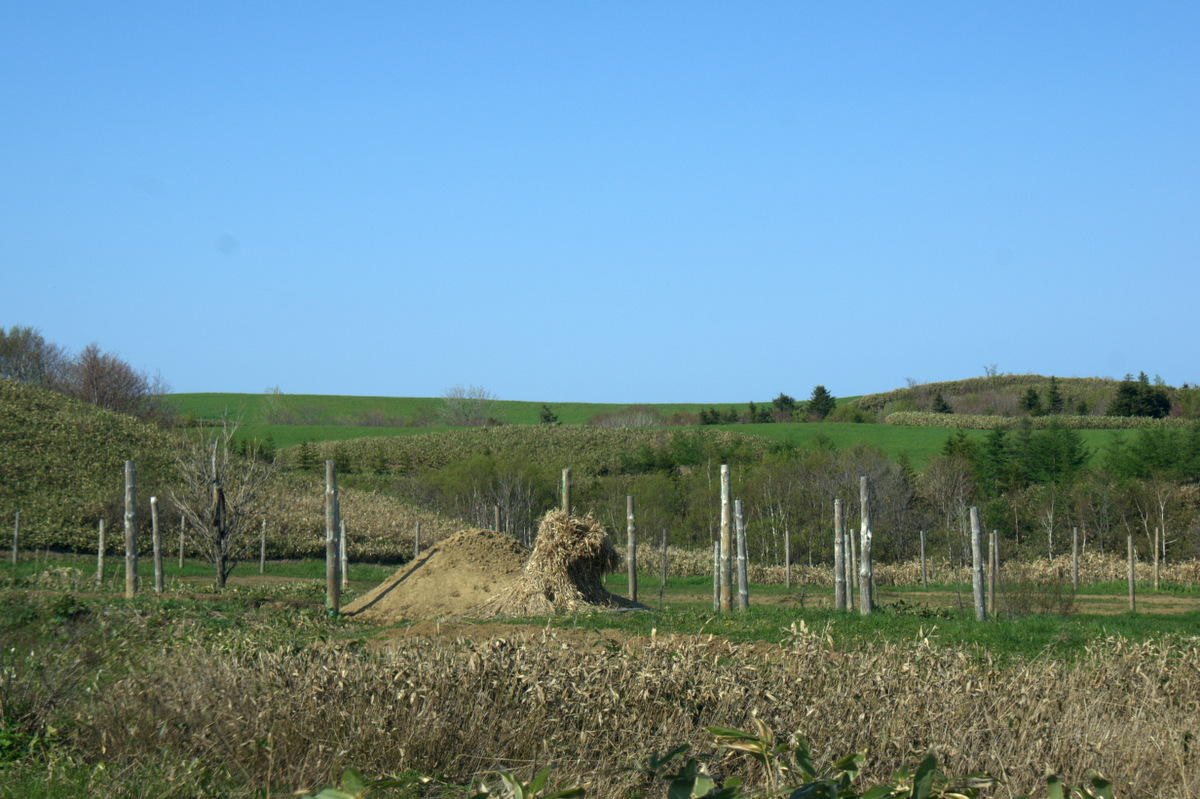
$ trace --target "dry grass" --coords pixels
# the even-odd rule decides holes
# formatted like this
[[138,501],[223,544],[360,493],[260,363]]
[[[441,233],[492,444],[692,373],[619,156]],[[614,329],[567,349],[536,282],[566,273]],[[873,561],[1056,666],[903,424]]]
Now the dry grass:
[[[1008,797],[1039,789],[1046,766],[1078,784],[1087,768],[1097,768],[1113,779],[1120,797],[1200,796],[1200,755],[1189,738],[1200,725],[1200,650],[1196,641],[1134,644],[1121,640],[1099,641],[1074,667],[1046,659],[996,669],[961,650],[932,645],[927,639],[851,652],[836,652],[825,637],[801,631],[782,645],[733,646],[716,638],[635,639],[620,649],[580,646],[579,638],[548,631],[476,642],[409,638],[381,652],[331,645],[261,651],[251,646],[182,646],[163,653],[78,709],[81,747],[113,764],[193,759],[223,764],[249,785],[309,786],[328,779],[340,760],[377,775],[413,769],[463,782],[483,771],[505,766],[528,774],[536,766],[557,763],[561,780],[581,780],[597,796],[625,795],[637,786],[619,768],[689,741],[701,751],[712,751],[704,726],[717,723],[746,729],[755,715],[779,732],[800,731],[824,760],[869,747],[867,779],[882,778],[927,749],[935,750],[951,774],[986,769],[1006,782],[993,796]],[[734,769],[755,781],[755,772],[740,762]]]
[[622,561],[602,526],[591,517],[580,519],[560,510],[551,510],[541,520],[534,549],[520,576],[512,586],[501,591],[470,614],[484,618],[499,616],[552,616],[558,613],[574,613],[586,608],[639,607],[623,598],[609,593],[603,586],[603,576],[617,569]]

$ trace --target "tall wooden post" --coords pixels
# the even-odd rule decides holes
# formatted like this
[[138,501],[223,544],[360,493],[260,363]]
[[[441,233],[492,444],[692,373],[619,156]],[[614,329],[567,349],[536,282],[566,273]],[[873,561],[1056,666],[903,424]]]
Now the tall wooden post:
[[997,570],[996,566],[997,560],[997,531],[993,530],[989,535],[988,562],[988,607],[994,619],[996,616],[996,590]]
[[731,478],[728,464],[721,464],[720,469],[721,515],[721,562],[720,566],[721,578],[721,589],[720,610],[729,613],[732,609],[732,537]]
[[20,511],[16,511],[15,515],[11,557],[12,565],[16,566],[18,562],[19,556]]
[[983,558],[982,535],[979,517],[979,511],[977,506],[971,506],[970,511],[972,563],[972,583],[975,613],[977,621],[981,622],[986,620],[985,590],[983,572]]
[[628,597],[632,602],[637,602],[637,573],[636,540],[635,504],[633,495],[627,495],[627,544],[626,559],[628,590]]
[[1154,590],[1158,591],[1158,566],[1159,562],[1158,555],[1158,543],[1161,536],[1163,535],[1159,533],[1159,528],[1155,527],[1154,530]]
[[421,523],[419,520],[415,523],[414,538],[414,560],[419,557],[421,546],[420,548],[421,540]]
[[340,585],[343,590],[349,590],[348,569],[348,543],[344,520],[340,520],[339,525],[339,563]]
[[846,609],[845,581],[845,559],[844,542],[842,532],[842,506],[840,498],[834,498],[834,589],[835,593],[834,602],[835,609],[843,611]]
[[1129,599],[1131,612],[1136,612],[1136,592],[1135,559],[1133,539],[1132,533],[1127,538],[1128,565],[1127,569],[1128,573]]
[[162,545],[159,526],[157,496],[151,496],[150,500],[152,532],[152,545],[154,572],[154,590],[157,595],[161,595],[164,591],[164,576],[162,550]]
[[326,587],[327,591],[326,602],[327,613],[332,617],[340,613],[340,587],[338,577],[338,529],[336,469],[334,460],[326,460],[326,471],[325,507],[326,515]]
[[570,468],[564,468],[562,472],[562,510],[569,517],[571,513],[571,472]]
[[125,465],[125,507],[124,518],[126,551],[125,562],[125,596],[128,600],[133,598],[137,590],[137,555],[135,466],[133,460],[126,460]]
[[181,515],[180,524],[179,546],[178,561],[179,569],[182,570],[184,566],[186,518]]
[[498,533],[501,532],[501,509],[499,504],[494,504],[493,523],[493,530]]
[[993,531],[993,538],[995,545],[992,551],[992,555],[990,567],[991,574],[992,611],[994,617],[997,611],[997,604],[998,600],[997,587],[999,581],[1000,565],[1000,540],[997,531]]
[[1073,591],[1077,592],[1079,585],[1079,544],[1078,527],[1073,525],[1072,532],[1072,579]]
[[926,554],[926,541],[925,530],[920,530],[920,561],[922,588],[928,588],[928,574]]
[[260,533],[260,561],[259,568],[260,574],[265,573],[265,563],[266,541],[267,522],[265,518],[262,521]]
[[791,585],[791,569],[790,546],[790,529],[785,521],[784,528],[784,543],[785,565],[785,588],[790,589]]
[[871,527],[869,479],[865,476],[860,476],[860,505],[861,509],[860,546],[861,560],[859,568],[859,607],[861,615],[870,615],[875,605],[875,598],[873,594],[872,533]]
[[[848,532],[844,532],[844,537],[848,545],[846,549],[848,553],[846,581],[847,601],[847,610],[852,611],[855,606],[855,586],[858,572],[856,542],[856,537]],[[861,603],[861,596],[859,600]]]
[[661,570],[660,593],[660,611],[662,610],[665,590],[665,584],[667,577],[667,530],[664,526],[662,530],[661,557]]
[[98,525],[98,542],[96,583],[98,588],[103,585],[105,574],[105,550],[106,546],[105,539],[105,520],[101,518]]
[[748,589],[748,570],[745,527],[742,500],[736,500],[734,504],[736,534],[737,540],[737,570],[738,592],[738,611],[745,611],[749,608]]

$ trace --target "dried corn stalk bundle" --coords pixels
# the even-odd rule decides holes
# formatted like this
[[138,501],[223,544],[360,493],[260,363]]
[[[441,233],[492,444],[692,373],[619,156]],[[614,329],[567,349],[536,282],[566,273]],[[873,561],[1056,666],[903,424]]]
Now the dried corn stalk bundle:
[[602,577],[622,565],[622,560],[601,525],[590,516],[581,519],[559,510],[551,510],[540,521],[535,547],[519,578],[507,589],[503,590],[468,614],[477,617],[549,615],[599,608],[634,608],[642,606],[608,592],[602,584]]

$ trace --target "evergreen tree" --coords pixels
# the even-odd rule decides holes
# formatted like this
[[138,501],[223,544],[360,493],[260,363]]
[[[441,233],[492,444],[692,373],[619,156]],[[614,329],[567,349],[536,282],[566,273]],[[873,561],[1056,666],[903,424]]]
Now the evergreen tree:
[[1061,413],[1064,409],[1064,399],[1059,388],[1055,377],[1051,375],[1046,394],[1046,409],[1049,414],[1054,415]]
[[1170,412],[1171,406],[1170,396],[1164,386],[1152,386],[1145,373],[1141,372],[1136,383],[1129,374],[1117,388],[1115,396],[1108,409],[1108,415],[1117,416],[1146,416],[1154,418],[1163,418]]
[[555,424],[559,421],[557,415],[552,412],[548,405],[542,404],[539,416],[541,424]]
[[781,392],[772,402],[774,409],[772,415],[778,421],[791,422],[794,414],[796,403],[795,399],[786,394]]
[[825,419],[834,409],[836,405],[835,399],[826,389],[823,385],[817,385],[814,388],[807,404],[807,415],[819,421]]
[[941,391],[939,389],[932,398],[931,409],[934,413],[949,414],[953,414],[953,409],[945,399]]
[[1033,416],[1038,416],[1042,414],[1041,400],[1035,388],[1029,387],[1022,397],[1019,403],[1020,408]]

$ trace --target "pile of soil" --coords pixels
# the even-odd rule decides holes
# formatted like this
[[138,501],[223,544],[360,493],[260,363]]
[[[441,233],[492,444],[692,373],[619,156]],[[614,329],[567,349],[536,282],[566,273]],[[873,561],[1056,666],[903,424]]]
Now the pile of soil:
[[372,590],[342,608],[343,614],[368,623],[385,624],[397,621],[461,616],[489,599],[519,577],[530,554],[527,549],[506,534],[469,527],[441,541]]

